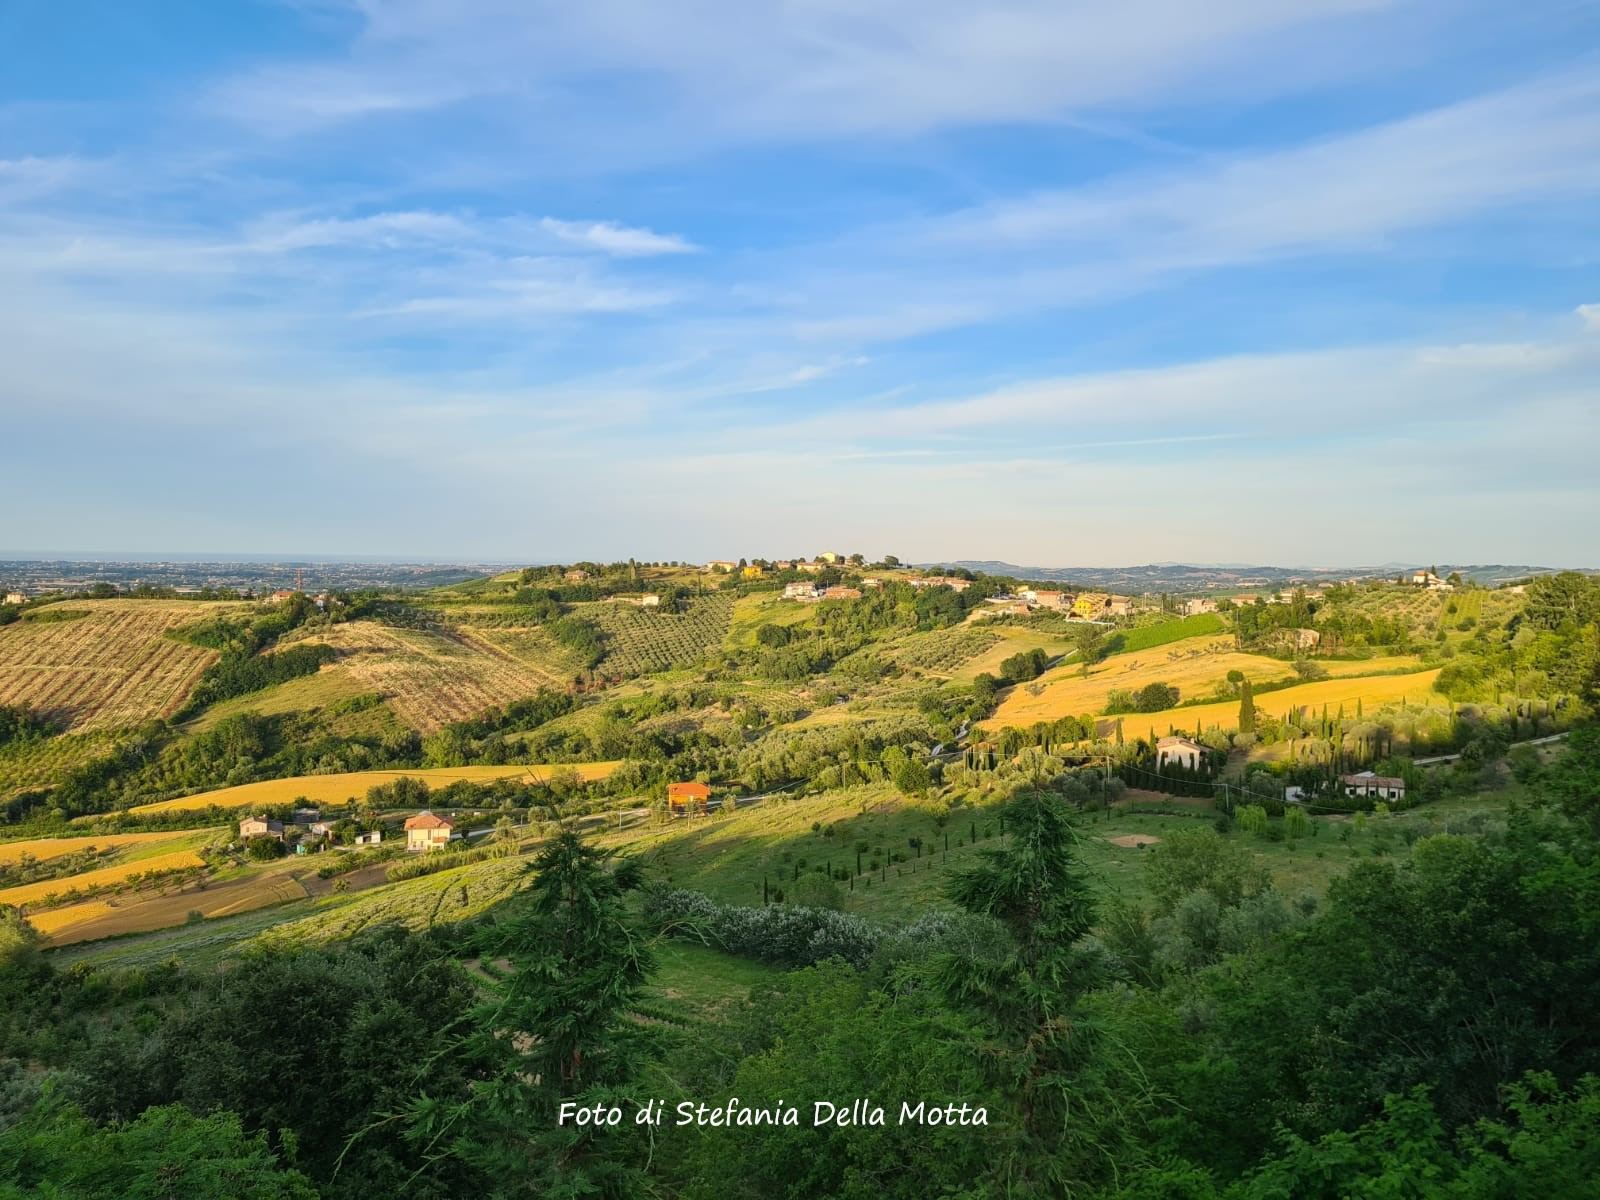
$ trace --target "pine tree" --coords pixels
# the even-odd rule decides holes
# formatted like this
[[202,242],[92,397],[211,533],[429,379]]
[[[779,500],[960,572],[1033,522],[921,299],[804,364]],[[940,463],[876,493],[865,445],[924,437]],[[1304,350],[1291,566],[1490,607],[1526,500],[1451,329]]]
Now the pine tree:
[[577,1195],[621,1198],[639,1194],[644,1178],[630,1127],[616,1133],[557,1119],[562,1101],[632,1108],[631,1085],[649,1054],[649,1034],[627,1017],[654,963],[646,943],[630,926],[624,896],[641,882],[637,865],[626,861],[608,870],[611,852],[596,850],[569,830],[548,843],[531,864],[526,906],[518,917],[491,930],[484,952],[509,959],[515,969],[502,994],[473,1013],[475,1029],[461,1050],[479,1060],[491,1075],[467,1101],[447,1106],[424,1098],[409,1110],[413,1135],[435,1154],[455,1156],[495,1180],[497,1196]]
[[1114,1130],[1110,1124],[1097,1129],[1084,1120],[1084,1111],[1101,1111],[1085,1093],[1083,1069],[1093,1054],[1094,1030],[1080,1014],[1080,1001],[1102,977],[1097,951],[1080,944],[1094,926],[1095,908],[1088,881],[1075,858],[1075,837],[1063,805],[1047,793],[1028,791],[1015,798],[1005,811],[1006,844],[980,850],[980,863],[952,879],[945,894],[964,910],[996,920],[1009,934],[1004,948],[976,957],[948,953],[938,960],[936,977],[950,999],[979,1011],[998,1034],[989,1055],[998,1083],[1014,1096],[1033,1144],[1016,1168],[1025,1193],[1059,1193],[1066,1181],[1083,1176],[1086,1158],[1101,1164],[1116,1151],[1101,1140]]

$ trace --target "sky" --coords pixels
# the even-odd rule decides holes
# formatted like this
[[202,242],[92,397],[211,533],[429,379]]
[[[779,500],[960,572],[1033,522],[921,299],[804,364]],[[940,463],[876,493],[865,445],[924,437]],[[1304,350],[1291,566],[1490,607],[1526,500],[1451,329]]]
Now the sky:
[[837,552],[1057,566],[1183,561],[1348,566],[1400,561],[1600,566],[1600,0],[985,0],[209,0],[0,0],[0,556],[80,552],[387,556],[465,561],[692,560]]

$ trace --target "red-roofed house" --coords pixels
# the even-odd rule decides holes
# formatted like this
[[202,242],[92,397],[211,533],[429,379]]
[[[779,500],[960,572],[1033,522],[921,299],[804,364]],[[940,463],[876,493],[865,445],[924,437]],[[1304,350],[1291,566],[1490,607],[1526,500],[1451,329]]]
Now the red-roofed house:
[[669,783],[667,790],[669,809],[675,813],[685,813],[703,810],[711,795],[711,788],[706,784],[698,782]]
[[406,820],[404,826],[406,834],[408,851],[425,851],[445,848],[454,835],[454,824],[450,819],[425,811]]

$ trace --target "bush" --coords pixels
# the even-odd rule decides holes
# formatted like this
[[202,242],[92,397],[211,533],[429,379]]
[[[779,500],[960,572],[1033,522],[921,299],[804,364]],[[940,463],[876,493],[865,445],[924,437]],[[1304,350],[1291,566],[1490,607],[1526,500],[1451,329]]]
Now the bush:
[[260,835],[247,839],[245,845],[246,853],[253,861],[269,861],[282,855],[284,851],[284,846],[281,840],[269,835]]
[[645,918],[663,932],[700,937],[727,952],[789,968],[810,966],[837,956],[860,970],[869,963],[883,934],[880,928],[855,917],[828,909],[791,905],[768,905],[757,908],[719,905],[704,894],[672,889],[653,889],[646,899]]
[[1179,689],[1164,682],[1154,682],[1141,689],[1137,694],[1134,705],[1135,711],[1143,713],[1157,712],[1177,705],[1179,701]]

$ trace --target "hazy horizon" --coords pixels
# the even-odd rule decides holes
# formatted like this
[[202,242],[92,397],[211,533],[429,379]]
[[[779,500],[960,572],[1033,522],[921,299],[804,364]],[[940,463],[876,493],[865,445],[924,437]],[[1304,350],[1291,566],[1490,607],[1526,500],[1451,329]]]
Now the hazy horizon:
[[[171,563],[265,565],[324,564],[519,567],[569,564],[582,561],[613,562],[632,558],[642,562],[680,562],[695,564],[729,558],[728,554],[699,558],[633,554],[615,558],[586,555],[561,559],[546,557],[450,557],[407,555],[185,552],[135,551],[12,551],[0,549],[0,562],[61,563]],[[1131,560],[1123,562],[1021,562],[966,555],[914,559],[897,556],[906,565],[919,566],[993,563],[1020,568],[1056,571],[1078,569],[1129,569],[1143,567],[1187,567],[1210,570],[1276,569],[1320,572],[1397,570],[1442,563],[1452,566],[1520,566],[1549,571],[1566,570],[1597,571],[1600,567],[1585,563],[1528,563],[1505,557],[1461,559],[1390,559],[1317,564],[1302,562],[1167,560]],[[757,550],[733,554],[731,559],[776,558],[775,552]],[[865,554],[866,562],[881,561],[881,555]]]

